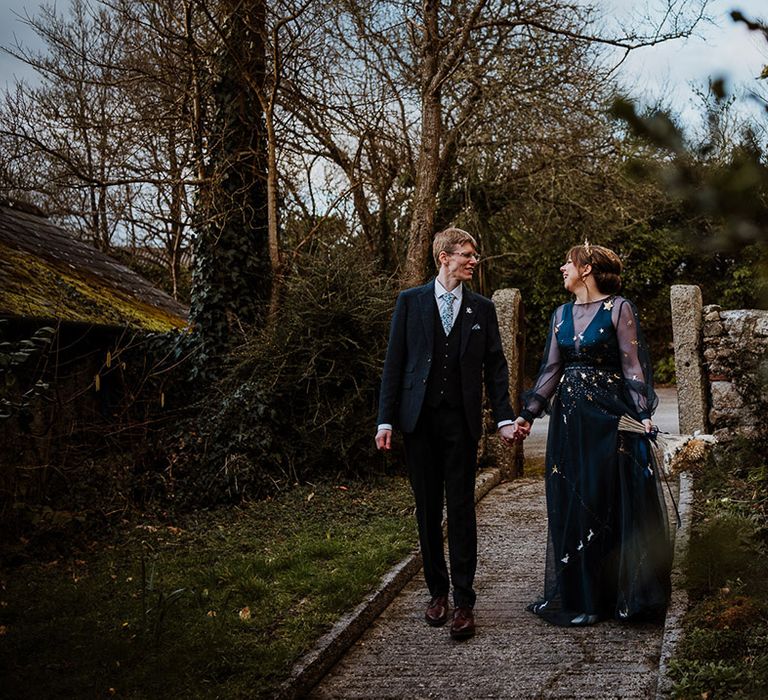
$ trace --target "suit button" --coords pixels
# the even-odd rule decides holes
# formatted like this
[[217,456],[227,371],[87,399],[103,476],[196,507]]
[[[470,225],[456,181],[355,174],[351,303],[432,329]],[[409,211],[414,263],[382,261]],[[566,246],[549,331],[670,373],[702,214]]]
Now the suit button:
[[426,384],[427,380],[425,379],[422,380],[423,384]]

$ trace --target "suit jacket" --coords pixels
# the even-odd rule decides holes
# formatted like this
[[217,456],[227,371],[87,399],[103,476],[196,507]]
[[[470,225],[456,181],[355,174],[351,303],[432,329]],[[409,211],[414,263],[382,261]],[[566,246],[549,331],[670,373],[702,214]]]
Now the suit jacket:
[[[431,368],[435,332],[443,333],[442,328],[435,328],[435,283],[433,279],[427,284],[400,292],[391,323],[389,341],[382,377],[379,407],[378,424],[388,423],[407,433],[414,431],[424,403],[427,382]],[[508,386],[508,369],[501,342],[495,308],[490,300],[469,290],[464,285],[461,306],[455,323],[460,325],[460,365],[463,405],[470,432],[474,439],[479,439],[482,432],[482,384],[483,378],[496,422],[515,418],[510,402]]]

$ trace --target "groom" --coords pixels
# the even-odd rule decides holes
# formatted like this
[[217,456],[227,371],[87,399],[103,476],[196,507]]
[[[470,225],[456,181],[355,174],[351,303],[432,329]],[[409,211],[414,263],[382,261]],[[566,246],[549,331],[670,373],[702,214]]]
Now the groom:
[[[382,377],[376,443],[378,449],[390,450],[393,425],[403,432],[407,467],[416,502],[416,513],[425,579],[431,596],[425,615],[428,625],[441,626],[449,616],[448,592],[452,581],[454,606],[450,635],[455,639],[467,639],[476,633],[473,612],[476,597],[473,586],[477,557],[477,540],[474,497],[477,446],[481,433],[481,407],[483,378],[502,440],[511,445],[515,434],[508,390],[508,370],[501,343],[495,309],[491,301],[470,291],[463,283],[471,281],[478,259],[475,240],[468,232],[452,227],[435,235],[432,252],[438,271],[437,278],[425,285],[403,291],[398,298],[392,320],[388,347]],[[442,526],[443,492],[447,503],[450,580],[444,554]]]

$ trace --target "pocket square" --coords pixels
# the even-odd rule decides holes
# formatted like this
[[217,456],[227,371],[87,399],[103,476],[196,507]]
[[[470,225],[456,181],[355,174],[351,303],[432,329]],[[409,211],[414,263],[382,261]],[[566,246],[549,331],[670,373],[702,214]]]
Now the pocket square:
[[482,327],[478,324],[476,324],[472,326],[471,330],[480,330],[481,328]]

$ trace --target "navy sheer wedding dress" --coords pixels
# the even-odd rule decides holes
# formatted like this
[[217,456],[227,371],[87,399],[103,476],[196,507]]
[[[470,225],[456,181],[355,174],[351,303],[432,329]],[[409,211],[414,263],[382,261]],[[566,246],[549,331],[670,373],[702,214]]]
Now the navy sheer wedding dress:
[[535,386],[524,395],[521,415],[529,421],[547,411],[550,415],[545,474],[549,532],[547,547],[544,597],[528,608],[553,624],[570,626],[578,616],[586,614],[601,619],[652,619],[664,614],[670,590],[671,550],[667,512],[648,436],[618,430],[618,421],[624,413],[638,420],[650,418],[658,402],[652,384],[651,364],[633,303],[618,295],[594,302],[563,304],[552,316],[543,362]]

